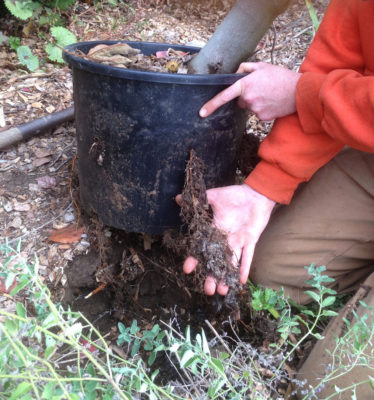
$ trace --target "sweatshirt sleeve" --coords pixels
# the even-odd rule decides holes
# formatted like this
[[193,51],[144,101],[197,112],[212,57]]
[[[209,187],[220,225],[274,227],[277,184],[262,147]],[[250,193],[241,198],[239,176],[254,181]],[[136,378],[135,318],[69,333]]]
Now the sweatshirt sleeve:
[[374,153],[374,76],[364,76],[356,71],[341,69],[333,71],[326,75],[306,72],[302,76],[298,85],[296,100],[301,126],[306,135],[313,135],[315,131],[321,130],[331,137],[353,148],[363,151]]
[[316,171],[330,160],[346,145],[362,150],[369,151],[374,150],[373,136],[374,109],[374,77],[364,76],[364,63],[361,46],[360,31],[358,24],[358,0],[331,0],[323,21],[300,69],[302,75],[297,85],[296,96],[297,113],[279,119],[275,122],[272,130],[260,146],[259,153],[261,161],[245,181],[249,185],[257,191],[280,203],[288,204],[299,184],[309,180]]

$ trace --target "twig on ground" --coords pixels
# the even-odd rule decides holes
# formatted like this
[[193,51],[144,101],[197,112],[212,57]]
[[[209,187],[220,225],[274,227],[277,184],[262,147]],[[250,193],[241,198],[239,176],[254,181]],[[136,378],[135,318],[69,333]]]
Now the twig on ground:
[[29,73],[26,71],[25,70],[25,74],[10,78],[7,82],[8,84],[18,81],[16,80],[21,80],[31,78],[46,78],[54,75],[55,73],[56,72],[46,73]]
[[220,342],[226,350],[232,357],[233,355],[233,354],[231,350],[227,345],[225,342],[218,333],[208,320],[205,320],[206,325],[207,325],[214,334],[215,336]]
[[101,284],[95,289],[83,298],[87,299],[91,298],[91,297],[104,289],[107,285],[107,283],[103,283]]
[[69,157],[68,159],[63,162],[57,167],[53,173],[54,174],[55,174],[65,165],[69,162],[72,161],[73,157]]
[[277,38],[277,33],[276,28],[274,22],[272,24],[273,35],[273,39],[272,46],[270,54],[271,58],[271,63],[274,64],[274,54],[275,46]]
[[65,146],[56,158],[50,165],[49,163],[49,167],[51,167],[56,164],[57,161],[62,157],[63,153],[75,143],[75,141],[72,141],[69,145]]
[[63,209],[58,215],[53,218],[49,220],[43,224],[35,228],[33,228],[28,232],[18,237],[8,240],[8,242],[6,243],[11,244],[17,242],[22,239],[28,236],[33,233],[35,233],[47,226],[53,222],[66,213],[67,210],[72,206],[73,202],[70,202],[68,206]]

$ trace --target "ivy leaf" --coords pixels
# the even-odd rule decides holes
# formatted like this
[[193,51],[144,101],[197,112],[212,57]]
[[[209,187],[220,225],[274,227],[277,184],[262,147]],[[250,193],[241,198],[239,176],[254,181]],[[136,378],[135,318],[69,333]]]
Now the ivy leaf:
[[39,66],[39,60],[37,56],[32,53],[31,49],[27,46],[21,46],[17,48],[17,53],[19,60],[21,64],[26,66],[30,71],[35,71]]
[[48,58],[52,61],[58,62],[59,63],[63,63],[64,61],[62,58],[62,50],[58,47],[52,44],[53,43],[48,43],[45,48],[46,51],[48,55]]
[[57,44],[62,47],[72,44],[76,42],[76,38],[74,34],[67,29],[63,27],[52,27],[51,29],[51,33],[52,35],[55,39]]
[[50,60],[61,63],[65,62],[62,58],[62,52],[61,48],[76,42],[76,38],[75,38],[74,34],[67,29],[63,27],[51,27],[51,34],[55,40],[57,44],[48,43],[45,49],[48,55]]
[[5,0],[5,4],[9,11],[17,18],[18,18],[22,20],[26,20],[33,16],[34,10],[39,6],[40,8],[40,4],[36,2],[26,1],[9,0]]

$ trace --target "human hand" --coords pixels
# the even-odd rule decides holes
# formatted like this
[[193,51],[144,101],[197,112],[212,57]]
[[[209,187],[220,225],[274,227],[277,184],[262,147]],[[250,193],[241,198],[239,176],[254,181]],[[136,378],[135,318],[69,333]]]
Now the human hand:
[[[260,194],[247,185],[243,184],[206,190],[207,199],[213,211],[213,222],[216,227],[227,234],[227,241],[233,252],[232,268],[237,268],[240,262],[239,275],[239,280],[243,285],[247,281],[256,243],[267,224],[274,206],[275,202]],[[229,289],[225,282],[218,282],[211,276],[207,276],[204,286],[204,290],[207,295],[212,295],[216,292],[221,295],[226,295]],[[189,257],[184,261],[183,270],[187,275],[194,271],[198,264],[197,260],[193,257]],[[181,201],[181,197],[177,197],[177,203]]]
[[200,110],[200,117],[207,117],[224,104],[238,97],[238,103],[239,107],[248,109],[256,114],[259,119],[266,121],[272,120],[296,112],[296,86],[301,74],[282,67],[262,62],[256,63],[242,63],[239,67],[237,73],[251,73],[249,74],[218,94],[204,105]]

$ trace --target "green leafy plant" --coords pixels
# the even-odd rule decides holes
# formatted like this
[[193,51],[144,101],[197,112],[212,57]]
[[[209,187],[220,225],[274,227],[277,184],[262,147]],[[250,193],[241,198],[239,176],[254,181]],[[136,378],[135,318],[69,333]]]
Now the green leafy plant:
[[[302,342],[312,335],[318,340],[322,338],[314,331],[318,320],[323,315],[334,315],[328,308],[333,302],[334,292],[324,286],[332,281],[323,274],[324,267],[308,266],[308,272],[312,275],[310,295],[317,305],[316,311],[304,313],[305,318],[291,315],[287,299],[274,303],[273,292],[264,297],[271,305],[284,303],[285,309],[278,309],[280,326],[286,326],[285,332],[292,330],[292,323],[305,324],[305,331],[294,344],[286,341],[273,347],[271,351],[263,352],[244,342],[238,337],[227,340],[218,334],[210,324],[206,322],[212,334],[210,341],[203,330],[193,337],[188,326],[183,335],[171,325],[164,324],[166,329],[162,330],[158,324],[147,330],[141,330],[135,320],[128,328],[120,322],[117,346],[128,346],[128,354],[122,357],[123,352],[114,352],[100,333],[80,314],[53,302],[48,288],[40,281],[38,271],[38,259],[29,264],[22,255],[20,244],[14,249],[0,243],[0,283],[3,291],[7,291],[13,307],[0,310],[0,356],[3,361],[0,365],[0,399],[43,399],[70,400],[149,399],[153,400],[212,399],[269,399],[276,390],[279,380],[288,379],[284,366]],[[356,365],[364,365],[373,370],[374,356],[368,351],[374,338],[374,329],[372,319],[372,310],[368,307],[368,315],[346,322],[346,333],[338,339],[333,354],[333,365],[319,385],[308,389],[302,400],[312,399],[321,386],[348,372]],[[175,368],[180,378],[179,382],[173,382],[167,385],[155,384],[159,370],[151,371],[149,367],[161,351]],[[349,391],[353,393],[360,382],[348,383],[346,388],[335,388],[337,394]],[[301,387],[304,383],[294,380]],[[142,360],[148,356],[147,364]],[[368,376],[367,383],[373,379]]]
[[9,11],[17,18],[23,20],[27,20],[33,17],[37,19],[43,10],[52,10],[50,9],[59,10],[57,9],[65,10],[76,1],[74,0],[45,0],[41,1],[33,0],[5,0],[5,4]]
[[12,50],[17,50],[17,48],[21,46],[21,41],[19,37],[10,36],[9,41],[9,46],[10,46]]
[[319,27],[320,23],[318,18],[314,7],[311,0],[305,0],[306,5],[311,19],[313,24],[314,30],[317,31]]
[[14,400],[49,399],[63,400],[96,399],[110,400],[114,398],[127,400],[137,399],[140,392],[146,393],[150,399],[178,399],[171,396],[172,389],[168,387],[159,387],[153,383],[157,374],[148,377],[142,360],[124,359],[114,354],[102,336],[84,316],[53,302],[49,290],[39,279],[37,258],[30,266],[23,257],[20,251],[20,245],[15,249],[0,244],[0,281],[15,305],[10,309],[0,309],[0,315],[4,321],[0,325],[0,357],[4,361],[0,363],[0,399]]
[[160,332],[160,326],[157,324],[154,325],[151,330],[143,330],[141,337],[137,336],[140,330],[137,324],[137,320],[134,320],[131,326],[127,328],[121,323],[118,324],[118,328],[121,334],[118,336],[117,343],[119,345],[126,343],[129,345],[132,344],[131,355],[133,357],[138,354],[142,344],[144,351],[150,352],[148,360],[148,365],[152,365],[156,358],[158,352],[166,349],[167,347],[164,345],[163,340],[165,336],[165,332],[163,331]]
[[259,286],[256,286],[251,283],[249,283],[252,298],[251,303],[252,308],[256,311],[267,311],[277,320],[280,316],[278,309],[284,309],[285,305],[283,288],[279,292],[275,292],[272,288],[263,288]]
[[[74,0],[55,0],[51,1],[21,0],[6,0],[5,4],[9,10],[15,17],[25,21],[28,20],[36,22],[39,27],[46,27],[50,26],[50,35],[52,40],[46,44],[45,49],[49,59],[54,62],[63,63],[62,54],[62,48],[77,41],[74,34],[67,29],[61,26],[64,22],[59,11],[60,10],[65,10],[76,1]],[[32,51],[29,46],[21,46],[21,39],[17,43],[14,38],[10,45],[13,50],[17,50],[17,54],[21,64],[25,66],[31,71],[35,71],[39,66],[39,59]]]

